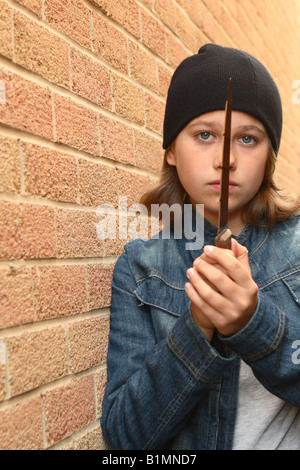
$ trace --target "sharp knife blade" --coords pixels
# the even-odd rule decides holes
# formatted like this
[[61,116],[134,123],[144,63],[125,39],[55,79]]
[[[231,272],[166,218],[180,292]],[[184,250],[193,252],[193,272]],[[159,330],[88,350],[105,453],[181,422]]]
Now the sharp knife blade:
[[232,97],[232,80],[230,77],[229,81],[227,97],[225,108],[225,121],[223,139],[223,145],[222,168],[220,192],[220,201],[218,223],[218,233],[215,242],[216,246],[231,249],[231,230],[225,227],[228,221],[228,206],[229,184],[230,158],[231,132]]

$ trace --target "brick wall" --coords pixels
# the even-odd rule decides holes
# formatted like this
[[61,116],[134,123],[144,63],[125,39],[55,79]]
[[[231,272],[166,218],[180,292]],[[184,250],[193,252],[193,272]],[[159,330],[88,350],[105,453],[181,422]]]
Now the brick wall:
[[99,423],[106,373],[105,366],[109,324],[110,284],[114,264],[125,241],[99,240],[95,228],[98,222],[97,207],[105,202],[117,209],[119,196],[127,196],[129,205],[138,201],[139,195],[155,181],[162,161],[161,138],[163,111],[169,80],[174,69],[183,58],[197,51],[203,43],[212,42],[241,48],[255,55],[265,63],[277,81],[282,95],[285,115],[283,137],[276,179],[283,187],[299,194],[299,164],[300,90],[300,8],[297,0],[0,0],[0,321],[0,449],[105,449]]

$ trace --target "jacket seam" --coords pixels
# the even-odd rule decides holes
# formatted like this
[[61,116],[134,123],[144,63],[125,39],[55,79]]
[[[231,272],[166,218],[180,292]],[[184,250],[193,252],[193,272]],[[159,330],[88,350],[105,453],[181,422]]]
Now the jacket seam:
[[259,288],[263,290],[266,286],[267,287],[277,281],[283,280],[292,275],[300,271],[300,265],[298,265],[276,274],[273,276],[264,281],[263,283],[259,284]]
[[266,356],[275,350],[278,345],[280,342],[284,332],[285,322],[285,317],[283,313],[280,309],[279,312],[279,324],[278,329],[274,338],[272,342],[264,349],[250,356],[243,356],[245,360],[251,361],[253,362]]
[[186,366],[190,371],[196,378],[201,380],[205,383],[209,383],[209,379],[197,369],[181,350],[178,347],[175,343],[171,336],[167,338],[167,342],[170,348],[174,353]]

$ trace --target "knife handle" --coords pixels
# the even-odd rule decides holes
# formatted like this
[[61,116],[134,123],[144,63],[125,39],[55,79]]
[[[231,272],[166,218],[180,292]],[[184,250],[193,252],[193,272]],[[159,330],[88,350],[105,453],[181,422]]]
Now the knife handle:
[[232,232],[229,230],[231,229],[225,229],[215,237],[215,245],[218,247],[227,249],[231,249],[231,244]]

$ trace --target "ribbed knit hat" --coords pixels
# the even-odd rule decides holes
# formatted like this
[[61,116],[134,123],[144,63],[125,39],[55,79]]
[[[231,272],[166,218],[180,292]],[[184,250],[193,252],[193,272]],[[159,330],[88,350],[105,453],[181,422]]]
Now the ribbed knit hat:
[[282,108],[280,95],[277,87],[272,77],[263,64],[246,52],[213,44],[207,44],[200,48],[198,53],[184,60],[175,71],[169,88],[166,106],[164,125],[163,147],[165,150],[169,146],[179,133],[190,121],[204,113],[225,108],[229,77],[232,78],[233,101],[232,108],[252,115],[263,123],[270,138],[274,151],[278,154],[282,129]]

